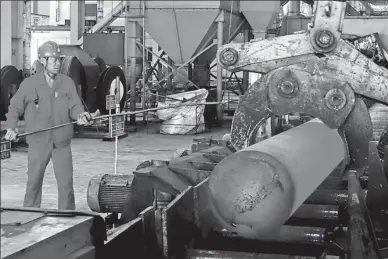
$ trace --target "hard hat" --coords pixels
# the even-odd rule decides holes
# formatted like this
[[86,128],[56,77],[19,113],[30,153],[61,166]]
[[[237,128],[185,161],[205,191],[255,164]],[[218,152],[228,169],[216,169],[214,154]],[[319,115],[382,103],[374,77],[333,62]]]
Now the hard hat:
[[64,55],[62,55],[60,48],[55,42],[51,41],[47,41],[40,46],[38,50],[38,57],[40,58],[57,57],[55,58],[64,57]]

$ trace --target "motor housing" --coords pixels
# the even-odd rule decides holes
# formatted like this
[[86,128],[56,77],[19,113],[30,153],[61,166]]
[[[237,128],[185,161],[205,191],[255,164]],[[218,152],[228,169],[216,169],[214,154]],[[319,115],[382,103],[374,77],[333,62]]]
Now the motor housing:
[[121,213],[123,209],[124,204],[131,193],[131,188],[134,175],[121,175],[103,174],[101,175],[96,175],[90,180],[87,192],[87,201],[89,208],[93,211],[101,213]]

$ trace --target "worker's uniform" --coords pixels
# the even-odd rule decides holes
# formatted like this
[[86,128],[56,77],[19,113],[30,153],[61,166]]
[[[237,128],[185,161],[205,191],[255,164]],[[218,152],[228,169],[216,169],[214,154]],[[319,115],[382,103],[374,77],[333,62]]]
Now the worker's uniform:
[[[20,116],[24,113],[25,127],[25,131],[30,132],[69,122],[73,119],[76,120],[78,115],[85,111],[77,92],[76,87],[71,78],[65,75],[59,74],[55,77],[51,88],[47,82],[43,72],[27,78],[22,82],[19,89],[10,102],[9,110],[7,114],[7,129],[17,128],[17,122]],[[28,150],[28,178],[24,203],[24,207],[40,207],[41,203],[43,176],[50,158],[52,158],[55,176],[57,180],[58,188],[58,209],[75,210],[75,202],[73,184],[73,170],[72,157],[70,145],[73,134],[73,126],[70,125],[56,129],[27,136]]]

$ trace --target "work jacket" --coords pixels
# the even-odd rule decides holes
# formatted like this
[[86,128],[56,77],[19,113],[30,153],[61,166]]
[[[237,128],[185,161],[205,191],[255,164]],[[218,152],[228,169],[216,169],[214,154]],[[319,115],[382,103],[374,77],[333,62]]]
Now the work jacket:
[[[78,115],[84,111],[82,103],[77,93],[76,86],[71,78],[62,74],[58,74],[55,78],[51,89],[47,82],[44,73],[42,72],[25,79],[21,84],[17,92],[10,101],[10,106],[6,115],[7,119],[7,129],[16,128],[19,117],[24,114],[25,126],[25,131],[30,132],[50,127],[69,122],[77,119]],[[53,142],[55,147],[64,147],[70,144],[73,136],[73,124],[67,126],[44,132],[29,135],[26,140],[28,144]]]

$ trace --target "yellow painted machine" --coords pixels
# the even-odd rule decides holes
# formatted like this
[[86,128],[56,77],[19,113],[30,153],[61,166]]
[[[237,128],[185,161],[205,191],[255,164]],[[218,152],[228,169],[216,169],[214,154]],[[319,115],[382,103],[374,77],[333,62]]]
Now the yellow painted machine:
[[[169,161],[146,161],[138,166],[133,176],[98,175],[91,180],[88,189],[88,204],[95,212],[110,213],[104,223],[99,215],[76,212],[33,211],[41,216],[35,223],[12,219],[14,225],[2,226],[2,243],[9,248],[3,258],[233,258],[272,258],[287,259],[328,258],[373,259],[388,258],[388,128],[382,133],[379,141],[374,141],[371,117],[364,100],[388,104],[388,69],[357,49],[354,43],[344,39],[341,31],[347,2],[333,1],[317,1],[311,27],[307,32],[240,44],[227,44],[218,49],[217,60],[226,70],[258,72],[266,74],[251,86],[241,98],[232,123],[230,141],[206,139],[198,140],[187,154]],[[257,131],[268,118],[291,113],[310,114],[314,119],[257,143]],[[50,232],[17,246],[17,235],[26,239],[28,230],[41,231],[45,227]],[[71,216],[76,227],[60,228],[64,216]],[[38,253],[35,247],[43,247],[52,242],[58,247]],[[2,215],[16,215],[12,208],[3,208]]]

